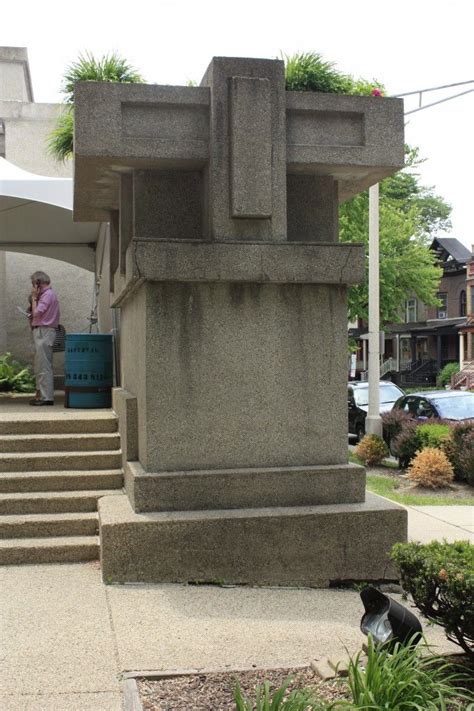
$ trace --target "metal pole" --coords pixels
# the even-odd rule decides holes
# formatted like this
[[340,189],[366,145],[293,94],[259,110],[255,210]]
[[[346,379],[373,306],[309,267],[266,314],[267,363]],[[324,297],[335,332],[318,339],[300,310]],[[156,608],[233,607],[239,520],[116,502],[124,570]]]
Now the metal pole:
[[369,395],[368,414],[366,420],[366,433],[382,436],[382,424],[380,413],[379,381],[380,377],[380,341],[379,288],[379,185],[377,184],[369,188],[369,340],[368,369]]

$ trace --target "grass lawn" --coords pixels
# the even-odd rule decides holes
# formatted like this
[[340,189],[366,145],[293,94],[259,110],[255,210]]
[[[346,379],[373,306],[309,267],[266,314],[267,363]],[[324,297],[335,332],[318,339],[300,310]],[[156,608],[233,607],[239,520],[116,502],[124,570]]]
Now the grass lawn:
[[397,491],[400,485],[394,478],[381,475],[377,475],[368,473],[366,483],[367,490],[373,493],[378,494],[399,503],[406,505],[440,505],[444,506],[449,505],[474,505],[474,497],[467,498],[453,498],[448,495],[444,496],[440,495],[433,496],[423,494],[402,492]]
[[[474,491],[471,487],[473,497],[466,493],[466,486],[457,484],[457,489],[462,488],[465,493],[456,495],[452,489],[439,489],[432,493],[427,489],[410,486],[406,479],[400,475],[397,462],[386,459],[371,472],[371,468],[367,466],[366,487],[368,491],[385,497],[395,502],[407,505],[428,505],[453,506],[457,505],[474,506]],[[364,464],[353,451],[349,451],[349,461],[356,464]]]

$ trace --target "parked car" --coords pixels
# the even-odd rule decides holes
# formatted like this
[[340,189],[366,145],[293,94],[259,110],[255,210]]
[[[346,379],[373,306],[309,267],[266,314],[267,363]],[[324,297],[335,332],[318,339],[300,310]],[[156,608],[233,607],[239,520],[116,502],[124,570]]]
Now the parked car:
[[402,397],[395,403],[395,408],[403,410],[417,419],[423,420],[434,417],[448,420],[459,421],[474,419],[474,393],[452,390],[439,390],[413,393]]
[[[365,421],[368,410],[368,382],[350,382],[348,385],[348,414],[349,434],[355,434],[359,442],[365,434]],[[398,400],[405,394],[400,388],[393,383],[388,381],[379,381],[380,414],[391,410],[397,400]]]

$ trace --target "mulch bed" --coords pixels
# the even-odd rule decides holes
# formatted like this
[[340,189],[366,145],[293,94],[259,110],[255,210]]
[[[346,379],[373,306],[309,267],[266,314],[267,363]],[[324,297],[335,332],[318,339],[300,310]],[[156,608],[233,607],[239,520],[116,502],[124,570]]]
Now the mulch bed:
[[288,691],[298,688],[311,688],[319,698],[329,701],[347,698],[347,686],[340,679],[321,681],[310,667],[298,668],[272,669],[259,669],[248,671],[194,674],[154,680],[146,679],[137,679],[137,684],[143,708],[147,711],[235,711],[234,690],[238,679],[243,695],[255,701],[255,687],[267,679],[270,683],[272,690],[276,690],[288,677],[292,678]]

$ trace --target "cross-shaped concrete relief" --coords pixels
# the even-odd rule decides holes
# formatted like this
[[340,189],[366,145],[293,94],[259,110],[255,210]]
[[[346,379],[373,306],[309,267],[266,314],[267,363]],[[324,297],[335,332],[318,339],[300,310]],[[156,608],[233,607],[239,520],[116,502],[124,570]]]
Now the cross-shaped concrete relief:
[[[273,243],[335,243],[338,238],[338,204],[403,166],[403,106],[401,100],[285,91],[283,61],[214,57],[199,87],[186,87],[92,83],[78,84],[76,95],[75,172],[75,220],[110,220],[117,242],[112,252],[112,269],[126,273],[126,252],[132,239],[141,242],[174,241]],[[346,262],[348,246],[340,245],[336,259],[339,266]],[[351,249],[349,282],[355,280],[355,251]],[[240,250],[234,249],[232,253],[222,251],[223,262],[234,261]],[[193,250],[193,260],[205,259],[207,247]],[[169,251],[178,250],[186,262],[186,247],[167,247],[168,262],[171,258]],[[290,253],[309,259],[310,249],[292,249]],[[303,282],[308,277],[294,270],[289,279]],[[271,252],[261,244],[257,251],[264,260]],[[279,252],[288,263],[286,250]]]

